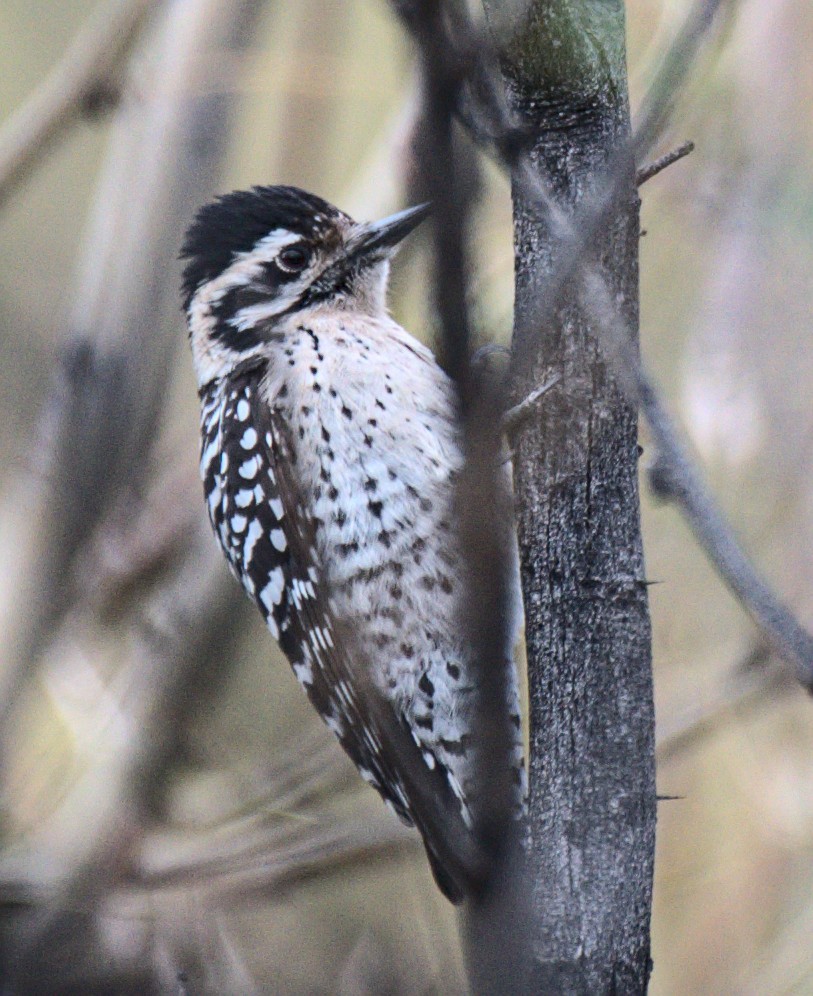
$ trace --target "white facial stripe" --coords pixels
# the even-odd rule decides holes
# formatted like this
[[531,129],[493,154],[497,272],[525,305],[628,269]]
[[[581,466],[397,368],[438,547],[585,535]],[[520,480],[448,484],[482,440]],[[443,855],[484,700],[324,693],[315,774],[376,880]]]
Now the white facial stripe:
[[261,273],[263,265],[273,260],[285,246],[300,241],[300,236],[286,229],[275,229],[263,238],[249,251],[237,254],[234,262],[216,278],[200,288],[193,298],[190,309],[190,318],[196,318],[196,309],[208,308],[222,298],[224,294],[235,287],[247,285]]
[[[286,229],[275,229],[262,238],[250,251],[238,254],[232,264],[220,275],[197,290],[190,303],[188,314],[194,363],[199,387],[203,386],[227,366],[234,355],[234,351],[225,347],[214,338],[215,321],[212,315],[212,309],[230,289],[250,284],[260,273],[264,264],[271,261],[285,246],[300,241],[300,236]],[[274,310],[285,306],[278,298]],[[246,321],[241,325],[236,325],[242,332],[247,326]],[[239,321],[239,314],[233,321]],[[247,357],[250,353],[240,354]]]
[[284,229],[275,229],[258,241],[251,251],[239,254],[237,258],[245,258],[249,256],[267,262],[275,258],[281,249],[288,245],[301,240],[301,236]]
[[244,331],[254,326],[260,321],[282,313],[295,303],[302,293],[304,281],[300,280],[288,286],[285,293],[278,293],[273,299],[248,306],[240,310],[229,320],[229,324],[239,331]]

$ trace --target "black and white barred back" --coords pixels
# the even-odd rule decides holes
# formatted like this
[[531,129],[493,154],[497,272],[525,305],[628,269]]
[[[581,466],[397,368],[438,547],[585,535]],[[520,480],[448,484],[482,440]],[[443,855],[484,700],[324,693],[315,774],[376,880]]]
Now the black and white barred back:
[[[291,188],[259,188],[224,198],[202,211],[187,238],[186,305],[202,404],[201,469],[210,519],[235,575],[255,601],[313,703],[359,769],[404,821],[419,826],[440,888],[455,901],[463,897],[468,868],[477,858],[474,842],[466,841],[477,784],[470,733],[473,704],[471,651],[461,630],[462,562],[452,516],[453,484],[462,462],[453,388],[429,352],[387,316],[384,299],[388,255],[410,224],[409,211],[376,226],[358,225],[324,201]],[[517,806],[524,796],[521,735],[510,646],[501,664],[510,670],[511,701],[507,705],[516,719],[515,768]]]

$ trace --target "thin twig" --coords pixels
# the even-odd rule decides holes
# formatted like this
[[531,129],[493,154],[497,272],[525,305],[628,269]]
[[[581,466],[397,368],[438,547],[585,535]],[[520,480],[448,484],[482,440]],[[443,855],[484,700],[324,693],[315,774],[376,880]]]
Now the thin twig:
[[102,92],[113,86],[113,79],[123,60],[135,40],[146,17],[160,0],[116,0],[111,4],[100,7],[70,45],[63,58],[28,101],[15,112],[0,132],[0,206],[6,200],[25,174],[29,174],[34,164],[82,115]]
[[[410,858],[416,849],[417,838],[383,810],[363,819],[336,819],[336,815],[319,822],[298,821],[288,840],[280,840],[271,834],[244,853],[236,853],[229,862],[211,861],[199,855],[179,860],[174,856],[137,862],[125,879],[113,882],[100,911],[77,895],[62,911],[60,927],[70,924],[78,931],[105,921],[153,921],[156,935],[163,938],[167,931],[167,915],[177,924],[178,914],[171,897],[186,893],[205,917],[217,917],[220,911],[233,909],[236,899],[245,903],[252,896],[268,897],[297,883],[340,873],[359,864],[368,867],[372,861]],[[0,881],[0,902],[16,905],[32,912],[53,906],[55,898],[52,888],[44,884],[24,883],[6,874]],[[44,956],[45,971],[34,978],[42,984],[35,991],[50,991],[43,982],[58,958],[51,950]],[[109,959],[122,956],[121,952],[104,952],[104,968],[110,971]],[[218,987],[211,991],[243,992],[244,988]]]
[[771,700],[766,693],[773,692],[775,697],[799,688],[785,664],[771,657],[765,648],[757,648],[726,677],[709,701],[693,707],[659,730],[657,753],[659,764],[668,763],[684,755],[686,751],[699,746],[726,723],[746,710],[760,709]]
[[[73,328],[79,330],[85,376],[68,382],[55,407],[58,419],[49,459],[49,506],[42,530],[59,539],[69,523],[67,560],[58,543],[47,545],[33,565],[56,592],[66,585],[66,575],[112,505],[95,500],[97,491],[116,497],[129,492],[128,514],[133,515],[149,473],[148,460],[163,404],[175,336],[166,334],[165,310],[176,324],[177,301],[165,273],[176,262],[178,234],[194,208],[213,186],[232,120],[233,94],[199,97],[193,85],[201,66],[228,47],[238,51],[250,43],[262,6],[257,0],[175,0],[155,26],[153,56],[160,67],[148,98],[121,102],[96,205],[96,227],[87,258],[85,279],[76,301]],[[60,810],[84,830],[61,847],[54,903],[39,913],[16,947],[17,971],[36,972],[39,958],[62,927],[61,911],[79,903],[98,904],[166,775],[168,756],[182,727],[179,721],[205,685],[216,686],[211,668],[223,673],[221,654],[235,627],[234,589],[220,568],[212,570],[213,547],[207,530],[198,549],[193,535],[186,538],[186,557],[147,603],[130,614],[119,680],[126,719],[114,748],[97,758],[79,788]],[[59,624],[72,606],[70,597],[46,612],[39,605],[21,643],[23,651],[7,670],[0,706],[0,742],[5,747],[15,700],[41,664],[40,650],[62,631]],[[86,373],[95,369],[121,371],[116,391],[104,390]],[[83,446],[96,447],[89,477],[83,473]],[[101,424],[79,417],[90,408]],[[77,821],[76,808],[87,810]]]
[[[131,520],[163,410],[173,357],[182,338],[167,331],[176,327],[178,307],[174,284],[166,275],[177,271],[178,237],[196,207],[213,189],[225,148],[233,92],[202,94],[197,84],[202,65],[198,53],[216,37],[219,46],[237,48],[240,40],[231,38],[228,15],[232,4],[176,0],[156,22],[157,46],[139,53],[140,64],[156,61],[149,89],[142,90],[131,74],[113,122],[93,204],[85,248],[80,254],[71,311],[65,318],[66,332],[59,381],[49,397],[37,451],[43,470],[36,547],[29,557],[30,594],[0,678],[0,739],[24,682],[31,679],[37,658],[77,593],[71,584],[80,555],[105,516],[119,509]],[[241,0],[252,12],[258,0]]]
[[[456,50],[452,37],[446,37],[451,57],[462,58],[460,50],[468,54],[467,64],[472,82],[469,101],[460,117],[466,125],[475,124],[471,132],[475,140],[495,151],[505,167],[511,171],[514,182],[523,186],[526,200],[535,202],[542,218],[546,219],[557,248],[555,269],[545,280],[534,308],[538,325],[542,329],[551,320],[565,287],[589,257],[589,250],[599,232],[616,209],[620,198],[627,196],[631,166],[643,159],[662,133],[671,107],[686,78],[701,44],[720,9],[737,0],[697,0],[651,83],[632,140],[617,147],[602,177],[598,177],[592,197],[585,197],[578,211],[571,216],[566,215],[530,161],[527,139],[516,126],[497,74],[497,61],[483,37],[463,20],[455,26],[462,39]],[[516,351],[512,368],[518,374],[532,370],[532,358]]]
[[204,882],[211,891],[262,889],[280,879],[312,872],[317,867],[332,867],[357,858],[358,854],[383,849],[415,850],[419,844],[415,834],[383,811],[354,820],[292,821],[286,834],[273,833],[273,829],[235,842],[227,849],[220,845],[210,854],[197,850],[185,857],[173,853],[151,854],[148,847],[133,874],[132,883],[152,888],[188,885]]
[[[794,665],[799,681],[813,689],[813,640],[750,564],[687,454],[665,408],[642,366],[633,336],[610,289],[589,258],[588,248],[595,234],[625,191],[630,162],[644,154],[659,137],[671,106],[706,33],[725,0],[699,0],[665,59],[649,92],[639,128],[631,143],[617,151],[603,180],[585,208],[572,215],[566,214],[520,147],[511,157],[500,145],[502,135],[515,135],[515,128],[501,98],[490,92],[483,114],[490,126],[505,163],[513,169],[515,181],[526,186],[526,198],[534,203],[557,241],[557,268],[545,283],[533,314],[540,328],[550,321],[565,286],[581,272],[594,320],[594,327],[615,374],[631,402],[639,405],[655,436],[662,484],[686,517],[697,539],[722,577],[780,655]],[[532,370],[530,358],[515,355],[514,371]]]
[[661,63],[660,67],[648,89],[641,109],[640,118],[633,140],[636,161],[641,161],[663,131],[675,102],[682,91],[696,56],[714,22],[723,8],[736,8],[738,0],[696,0],[680,30]]
[[655,482],[659,496],[672,501],[678,506],[697,540],[722,578],[780,656],[794,665],[798,681],[813,691],[813,640],[748,560],[718,505],[704,484],[666,408],[642,364],[631,335],[606,284],[593,269],[587,268],[582,278],[594,319],[594,328],[615,374],[630,401],[640,406],[655,442],[657,457],[650,479]]
[[696,145],[691,141],[687,141],[672,151],[660,157],[645,167],[638,169],[636,176],[636,183],[639,188],[645,183],[673,164],[686,157],[694,151]]
[[561,375],[555,375],[533,390],[521,401],[507,410],[502,417],[502,430],[509,438],[516,432],[529,416],[539,400],[543,396],[555,386],[561,382]]
[[213,682],[239,627],[234,587],[221,573],[202,525],[198,536],[190,538],[191,550],[172,578],[152,594],[121,643],[128,651],[115,680],[111,704],[100,705],[99,714],[107,708],[112,714],[98,716],[102,729],[117,728],[117,737],[105,740],[106,747],[78,780],[40,838],[39,846],[46,852],[54,839],[59,839],[63,862],[49,876],[53,890],[49,903],[40,909],[16,939],[15,952],[16,969],[23,978],[38,970],[36,964],[60,929],[65,912],[75,909],[94,910],[120,873],[126,869],[131,851],[144,830],[146,816],[174,748],[181,714],[196,701],[195,690],[201,682]]
[[[411,28],[420,52],[424,81],[424,128],[419,143],[419,180],[433,204],[434,266],[434,295],[441,326],[441,351],[458,391],[462,410],[468,475],[461,487],[482,490],[484,499],[477,507],[493,507],[498,482],[493,477],[497,461],[489,461],[487,450],[497,445],[496,434],[486,441],[487,427],[479,412],[480,399],[475,391],[471,357],[472,334],[468,305],[469,258],[466,237],[477,179],[475,165],[469,152],[452,130],[462,77],[459,66],[446,56],[440,31],[445,6],[442,0],[416,0]],[[490,750],[483,751],[494,774],[500,771],[500,788],[491,793],[488,784],[480,788],[487,807],[496,807],[500,812],[475,812],[475,820],[494,820],[496,825],[503,825],[510,807],[504,788],[509,784],[506,749],[510,739],[507,709],[504,732],[499,730],[499,722],[491,729],[483,713],[478,719],[484,726],[477,732],[489,741]],[[491,565],[498,569],[487,573],[494,580],[487,591],[468,591],[468,599],[477,605],[476,615],[480,622],[495,611],[505,597],[500,564]],[[505,634],[486,625],[470,631],[477,661],[499,660]],[[474,562],[478,554],[463,526],[462,539],[470,580],[483,575]],[[507,701],[500,677],[487,700],[490,712],[497,713],[495,702]],[[488,535],[488,521],[468,524],[481,536]],[[461,505],[472,507],[463,493],[457,495]],[[506,772],[499,767],[505,759]]]
[[470,971],[475,989],[491,991],[497,978],[504,989],[523,992],[529,963],[528,933],[521,925],[528,922],[526,878],[520,872],[519,822],[512,817],[512,737],[508,689],[511,641],[512,545],[506,483],[500,476],[500,426],[493,413],[504,409],[504,399],[494,380],[472,366],[472,337],[468,300],[469,258],[467,236],[478,176],[473,153],[453,128],[468,60],[458,60],[444,42],[445,17],[458,6],[437,0],[416,0],[410,3],[395,2],[418,47],[424,78],[424,125],[419,146],[419,192],[433,201],[433,290],[441,328],[441,357],[455,381],[460,401],[465,461],[456,489],[458,534],[466,571],[466,602],[458,622],[468,635],[475,698],[471,738],[477,769],[477,796],[471,799],[476,834],[489,854],[488,878],[480,894],[471,896],[466,909],[466,929],[470,936]]

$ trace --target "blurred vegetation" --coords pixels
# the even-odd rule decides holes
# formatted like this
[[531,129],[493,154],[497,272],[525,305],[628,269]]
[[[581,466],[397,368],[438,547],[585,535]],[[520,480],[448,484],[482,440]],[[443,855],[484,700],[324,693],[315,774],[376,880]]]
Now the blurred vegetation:
[[[453,912],[435,890],[421,850],[359,779],[312,712],[268,635],[233,585],[205,529],[197,470],[197,400],[179,311],[159,331],[177,341],[158,434],[132,512],[107,523],[72,578],[73,606],[28,674],[4,747],[3,828],[7,846],[0,860],[0,887],[9,957],[20,940],[19,918],[60,892],[70,865],[91,850],[93,827],[105,826],[116,867],[99,870],[107,887],[90,902],[64,911],[64,988],[106,965],[120,985],[190,986],[189,992],[455,992],[464,989]],[[813,320],[813,73],[809,56],[813,11],[807,0],[745,0],[713,36],[676,111],[670,136],[695,140],[697,152],[643,188],[642,347],[748,549],[809,627],[813,623],[813,353],[807,342]],[[644,526],[654,622],[661,794],[680,798],[660,804],[652,993],[801,993],[812,991],[813,711],[805,694],[783,678],[736,603],[721,586],[674,511],[644,499]],[[362,218],[395,210],[409,181],[409,136],[414,78],[409,48],[383,0],[268,0],[247,54],[205,63],[196,85],[240,98],[219,189],[282,181],[314,190]],[[61,351],[70,335],[87,222],[111,131],[109,117],[85,119],[39,163],[0,211],[0,614],[7,635],[25,618],[40,519],[44,412]],[[161,605],[211,571],[224,633],[163,715],[173,732],[150,792],[109,824],[96,818],[118,800],[115,761],[128,739],[159,730],[132,705],[139,678],[150,681],[143,632],[133,625],[133,605]],[[0,7],[0,122],[29,97],[97,5],[8,0]],[[511,324],[512,276],[510,201],[506,180],[488,166],[476,239],[475,308],[483,338],[507,342]],[[688,6],[687,0],[629,0],[629,57],[634,106]],[[404,253],[394,276],[394,311],[409,329],[431,341],[432,317],[425,306],[425,262],[419,250]],[[151,86],[142,52],[133,90]]]

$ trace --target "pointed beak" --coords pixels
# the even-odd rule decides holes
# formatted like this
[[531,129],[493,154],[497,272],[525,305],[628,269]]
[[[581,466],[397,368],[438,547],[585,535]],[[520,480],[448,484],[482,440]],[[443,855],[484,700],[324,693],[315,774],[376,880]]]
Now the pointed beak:
[[391,251],[426,218],[430,210],[430,205],[426,203],[403,210],[376,222],[361,224],[348,241],[348,255],[355,258],[368,255],[374,258],[383,259],[390,255]]
[[332,295],[352,275],[386,261],[392,254],[396,246],[426,218],[430,210],[430,205],[426,203],[403,210],[376,222],[355,224],[346,240],[343,254],[325,269],[311,287],[309,293],[312,300],[318,300]]

